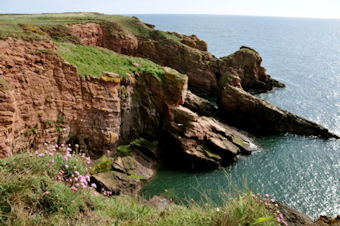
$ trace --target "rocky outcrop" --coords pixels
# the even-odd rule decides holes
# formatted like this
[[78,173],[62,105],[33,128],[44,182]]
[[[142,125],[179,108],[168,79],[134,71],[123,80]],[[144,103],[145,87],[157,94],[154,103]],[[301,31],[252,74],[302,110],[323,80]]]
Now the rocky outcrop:
[[176,32],[168,32],[168,33],[177,37],[182,40],[181,41],[182,43],[196,49],[203,51],[207,51],[208,47],[206,42],[202,40],[201,40],[195,35],[188,36],[186,35],[180,34]]
[[294,134],[319,136],[325,138],[338,138],[335,134],[330,133],[327,129],[315,123],[278,108],[265,101],[250,94],[243,89],[240,81],[242,80],[239,75],[235,70],[231,69],[222,75],[219,81],[219,95],[218,104],[221,116],[225,121],[234,125],[240,127],[257,134],[268,135],[289,132]]
[[261,65],[262,61],[261,57],[257,51],[253,49],[248,47],[242,46],[239,50],[229,56],[220,58],[218,61],[213,63],[218,65],[214,69],[216,74],[220,77],[227,73],[229,74],[232,69],[237,75],[240,80],[240,84],[244,90],[250,93],[262,93],[271,90],[276,87],[284,87],[284,84],[271,78],[271,76],[266,73],[266,69]]
[[[187,108],[181,106],[169,108],[169,114],[163,124],[165,136],[166,144],[163,148],[167,155],[167,158],[176,158],[177,164],[178,166],[181,162],[183,167],[192,169],[201,170],[213,169],[234,162],[241,153],[246,154],[250,154],[256,147],[248,138],[238,132],[210,117],[201,116],[201,117]],[[177,156],[183,156],[180,158]]]
[[333,218],[326,216],[320,216],[317,220],[313,221],[310,217],[282,203],[278,203],[278,208],[279,210],[284,216],[285,221],[287,222],[289,226],[299,226],[303,225],[310,226],[323,226],[332,225],[336,226],[340,225],[340,215],[335,218]]
[[106,164],[110,164],[103,170],[93,174],[92,178],[92,182],[97,185],[97,190],[102,193],[105,191],[110,194],[114,195],[123,194],[136,195],[142,187],[145,181],[149,180],[154,174],[158,166],[159,159],[145,155],[144,152],[149,147],[143,144],[143,147],[137,147],[135,146],[129,150],[132,153],[120,153],[111,158],[105,158],[109,163],[106,162]]

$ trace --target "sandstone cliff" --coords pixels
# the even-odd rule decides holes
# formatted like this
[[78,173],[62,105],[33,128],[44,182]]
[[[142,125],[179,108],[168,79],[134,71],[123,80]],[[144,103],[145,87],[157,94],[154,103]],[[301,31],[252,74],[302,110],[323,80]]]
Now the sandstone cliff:
[[[275,107],[251,94],[267,91],[284,85],[269,76],[261,65],[262,59],[256,51],[248,47],[243,47],[235,53],[223,58],[216,58],[206,51],[206,44],[195,36],[189,36],[159,31],[135,18],[99,15],[87,18],[81,16],[69,19],[62,17],[47,26],[33,20],[33,25],[20,24],[16,39],[5,37],[0,43],[0,99],[0,155],[3,157],[32,148],[38,148],[45,142],[80,144],[82,149],[93,154],[114,156],[119,145],[127,144],[142,136],[154,140],[158,140],[171,145],[164,145],[166,154],[173,149],[174,156],[180,156],[190,169],[201,165],[205,168],[215,168],[232,162],[242,153],[250,153],[253,147],[251,140],[220,121],[228,122],[253,132],[267,134],[287,132],[326,137],[336,137],[323,127]],[[77,48],[83,50],[81,45],[103,47],[123,54],[147,58],[167,68],[146,62],[152,68],[156,68],[156,72],[144,70],[138,58],[128,58],[122,55],[116,55],[108,60],[104,57],[111,54],[108,50],[92,48],[84,49],[89,65],[85,65],[81,55],[71,55]],[[95,63],[109,65],[113,65],[113,71],[94,76],[89,76],[96,67]],[[218,96],[218,109],[191,93],[187,94],[187,86],[193,93],[203,96]],[[55,45],[51,38],[55,41],[76,43],[71,49],[67,49],[62,59],[57,51],[64,44]],[[99,53],[104,54],[102,59],[95,59]],[[121,70],[121,66],[126,67],[128,71]]]
[[[81,77],[76,67],[68,63],[58,55],[56,45],[49,41],[37,41],[29,42],[21,40],[8,39],[0,42],[1,74],[4,83],[9,84],[0,91],[1,99],[1,105],[0,138],[1,142],[0,151],[2,158],[19,152],[24,152],[30,149],[40,149],[44,143],[64,143],[79,144],[82,150],[94,156],[116,156],[119,145],[128,144],[137,138],[144,136],[152,140],[159,140],[163,142],[162,146],[174,146],[173,157],[182,156],[182,161],[188,168],[205,169],[215,168],[234,161],[240,153],[249,153],[252,149],[250,140],[236,131],[209,117],[200,117],[190,110],[181,106],[185,101],[188,80],[186,76],[170,68],[160,68],[159,74],[153,75],[143,70],[137,58],[128,58],[128,65],[136,70],[127,75],[123,76],[110,72],[105,72],[99,77]],[[103,50],[90,47],[85,50],[99,53]],[[65,45],[57,48],[76,47],[73,45]],[[156,160],[160,156],[151,155],[152,161]],[[159,139],[166,136],[170,139]]]

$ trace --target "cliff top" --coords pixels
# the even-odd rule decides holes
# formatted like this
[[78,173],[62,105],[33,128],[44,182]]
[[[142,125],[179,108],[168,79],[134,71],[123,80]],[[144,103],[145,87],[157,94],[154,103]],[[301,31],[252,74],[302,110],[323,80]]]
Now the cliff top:
[[52,37],[54,40],[61,41],[62,35],[66,32],[65,27],[67,25],[79,23],[87,23],[92,22],[104,24],[108,24],[117,28],[115,31],[120,30],[125,33],[130,33],[137,36],[150,38],[151,37],[158,36],[162,38],[170,39],[180,41],[181,38],[163,31],[153,30],[154,26],[149,24],[145,24],[135,17],[129,17],[117,15],[107,15],[99,13],[83,13],[70,13],[48,14],[0,14],[0,39],[5,39],[8,37],[21,38],[30,40],[34,39],[50,39],[49,31],[57,29],[60,35]]

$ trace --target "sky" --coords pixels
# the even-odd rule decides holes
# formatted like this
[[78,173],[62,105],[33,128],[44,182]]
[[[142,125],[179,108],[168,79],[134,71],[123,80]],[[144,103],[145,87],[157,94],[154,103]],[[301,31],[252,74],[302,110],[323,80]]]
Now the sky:
[[340,18],[340,0],[0,0],[0,13],[41,13],[64,12],[99,12],[109,14],[214,14],[237,15],[268,16],[291,17],[333,18]]

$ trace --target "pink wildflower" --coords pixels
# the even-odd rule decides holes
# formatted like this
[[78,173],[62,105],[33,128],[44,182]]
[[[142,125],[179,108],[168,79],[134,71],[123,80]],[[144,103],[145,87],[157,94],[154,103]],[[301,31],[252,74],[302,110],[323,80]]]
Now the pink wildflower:
[[93,184],[92,182],[91,187],[96,188],[97,188],[97,186],[94,182]]
[[77,188],[73,186],[72,185],[71,190],[76,191],[77,191]]
[[265,194],[265,197],[268,198],[269,198],[269,194]]
[[66,161],[68,161],[68,157],[66,156],[64,156],[63,160]]
[[284,218],[283,214],[280,213],[279,216],[282,220]]
[[65,167],[67,169],[70,167],[66,164]]
[[39,156],[37,157],[42,157],[46,154],[43,153],[41,153],[37,155]]
[[81,174],[77,171],[75,171],[75,175],[79,176]]
[[50,162],[53,164],[55,161],[52,159]]
[[278,217],[276,218],[277,222],[281,223],[279,222],[281,222],[281,218]]
[[269,200],[273,203],[276,201],[273,199]]
[[31,153],[30,152],[29,157],[33,157],[33,154]]

